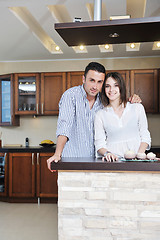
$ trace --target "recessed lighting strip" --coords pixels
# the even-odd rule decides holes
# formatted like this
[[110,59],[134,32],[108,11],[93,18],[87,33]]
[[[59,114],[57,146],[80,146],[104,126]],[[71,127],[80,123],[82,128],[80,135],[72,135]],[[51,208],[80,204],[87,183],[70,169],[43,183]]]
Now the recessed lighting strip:
[[63,53],[60,49],[60,47],[59,50],[56,50],[57,45],[56,44],[50,36],[45,32],[41,26],[32,15],[28,10],[26,7],[9,7],[9,10],[25,25],[36,37],[50,53],[55,54],[59,53]]

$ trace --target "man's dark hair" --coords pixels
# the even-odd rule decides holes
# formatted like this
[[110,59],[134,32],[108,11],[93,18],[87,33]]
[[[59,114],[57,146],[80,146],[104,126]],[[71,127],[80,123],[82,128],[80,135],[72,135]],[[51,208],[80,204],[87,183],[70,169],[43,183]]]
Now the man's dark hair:
[[86,66],[85,70],[84,75],[86,79],[86,76],[89,70],[93,70],[99,72],[100,73],[104,73],[105,74],[106,73],[105,68],[103,65],[97,62],[91,62]]

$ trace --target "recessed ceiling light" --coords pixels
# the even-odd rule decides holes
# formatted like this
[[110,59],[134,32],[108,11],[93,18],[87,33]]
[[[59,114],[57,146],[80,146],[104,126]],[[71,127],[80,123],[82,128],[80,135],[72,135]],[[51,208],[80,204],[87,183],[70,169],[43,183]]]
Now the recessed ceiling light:
[[113,33],[109,34],[109,37],[116,38],[120,36],[118,35],[120,34],[116,33],[111,34]]
[[135,44],[133,43],[131,43],[130,46],[132,49],[135,48]]
[[153,45],[152,50],[160,50],[160,41],[156,41],[158,42],[154,42]]
[[156,46],[159,48],[160,48],[160,42],[157,42]]
[[126,51],[139,51],[140,47],[140,43],[127,43],[126,46]]
[[106,44],[105,46],[105,50],[106,48],[107,50],[110,48],[109,44]]
[[79,45],[81,46],[76,46],[72,47],[75,52],[78,53],[87,53],[87,50],[85,46],[83,45]]
[[61,49],[59,48],[61,47],[57,46],[55,47],[56,51],[59,51]]
[[84,46],[82,45],[80,45],[79,48],[80,50],[84,50]]
[[105,52],[103,53],[109,52],[113,52],[113,48],[112,44],[107,44],[103,45],[98,45],[100,50],[100,52]]

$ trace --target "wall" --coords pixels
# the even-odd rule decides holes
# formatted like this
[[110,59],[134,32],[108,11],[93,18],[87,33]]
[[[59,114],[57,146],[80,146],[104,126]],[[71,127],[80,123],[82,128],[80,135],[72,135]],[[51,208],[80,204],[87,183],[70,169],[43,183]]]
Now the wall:
[[[30,61],[22,62],[6,62],[0,63],[0,74],[12,73],[17,72],[39,72],[72,71],[83,71],[86,65],[91,61],[97,61],[103,64],[108,70],[135,69],[139,69],[160,68],[160,57],[144,58],[141,57],[137,58],[103,59],[97,59],[67,60],[59,61],[61,60],[49,61],[36,61],[28,62]],[[2,134],[3,144],[20,144],[24,145],[24,138],[29,137],[31,146],[35,146],[39,144],[41,140],[50,139],[56,142],[56,129],[57,117],[48,116],[44,117],[39,117],[35,119],[31,116],[27,117],[20,117],[20,127],[0,127],[0,131]],[[160,146],[160,125],[159,123],[160,119],[160,115],[148,115],[149,130],[150,130],[152,137],[152,145],[156,146]]]
[[0,74],[10,73],[17,72],[48,72],[75,71],[82,71],[84,70],[86,65],[91,61],[95,61],[99,62],[105,66],[107,70],[134,69],[141,69],[156,68],[160,68],[160,57],[149,57],[151,58],[144,57],[145,58],[141,57],[137,58],[127,58],[99,59],[89,59],[75,60],[77,59],[71,60],[67,60],[59,61],[61,60],[45,61],[36,61],[28,62],[30,61],[20,62],[6,62],[0,63]]

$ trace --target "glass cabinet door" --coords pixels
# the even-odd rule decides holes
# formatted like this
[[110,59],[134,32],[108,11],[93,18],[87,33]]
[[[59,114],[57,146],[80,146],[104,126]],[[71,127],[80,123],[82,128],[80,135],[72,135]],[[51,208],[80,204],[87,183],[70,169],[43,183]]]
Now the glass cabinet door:
[[18,86],[19,96],[18,107],[19,111],[32,111],[30,110],[36,111],[36,82],[35,77],[31,77],[23,78],[25,77],[20,77],[18,80]]
[[38,108],[39,108],[38,104],[39,102],[39,86],[38,88],[39,84],[38,78],[36,74],[16,74],[16,96],[16,114],[38,114],[39,110]]
[[10,74],[6,75],[1,75],[0,78],[0,126],[19,126],[19,116],[15,116],[14,94],[14,87],[13,74]]
[[11,123],[11,84],[10,79],[8,80],[5,79],[4,81],[2,78],[1,83],[1,122],[4,123],[6,122]]

